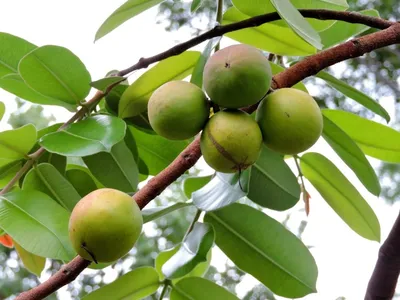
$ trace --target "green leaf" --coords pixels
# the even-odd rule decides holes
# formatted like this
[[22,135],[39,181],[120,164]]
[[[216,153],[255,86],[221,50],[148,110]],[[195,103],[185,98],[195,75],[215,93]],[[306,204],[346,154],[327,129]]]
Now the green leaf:
[[202,4],[204,0],[193,0],[191,6],[191,13],[194,13]]
[[[337,21],[330,27],[323,31],[319,33],[321,38],[322,44],[324,45],[324,49],[326,49],[345,41],[352,37],[356,36],[370,29],[370,27],[362,24],[352,24],[342,21]],[[372,9],[366,10],[358,12],[364,15],[369,16],[379,17],[379,11]]]
[[22,58],[18,66],[18,71],[26,84],[37,92],[45,96],[58,99],[69,104],[78,104],[85,99],[90,90],[91,77],[85,66],[78,57],[73,54],[70,50],[58,46],[48,45],[35,49]]
[[125,78],[121,76],[112,76],[110,77],[106,77],[96,81],[90,83],[90,87],[91,86],[105,93],[108,88],[108,87],[119,82],[121,82],[125,80]]
[[27,251],[14,241],[14,246],[16,251],[24,266],[27,270],[33,274],[34,274],[39,277],[45,266],[46,258],[38,256]]
[[250,274],[260,281],[273,292],[278,295],[289,298],[299,298],[311,293],[316,292],[317,266],[315,261],[308,249],[298,238],[281,224],[260,211],[245,205],[236,203],[220,210],[206,214],[204,221],[212,224],[215,230],[217,246],[242,270]]
[[19,74],[9,74],[0,79],[0,88],[1,88],[15,95],[20,98],[33,103],[43,105],[56,105],[61,106],[71,111],[76,111],[76,104],[67,103],[54,98],[47,97],[37,92],[29,87],[24,81]]
[[137,115],[124,120],[128,123],[126,124],[132,125],[136,128],[146,133],[155,135],[156,134],[152,128],[150,124],[147,111],[145,111]]
[[50,164],[46,163],[42,163],[31,169],[27,174],[24,179],[22,187],[23,190],[37,190],[42,192],[46,194],[56,201],[67,210],[72,211],[76,204],[81,198],[81,197],[69,181],[65,179],[63,175],[59,173],[55,167]]
[[204,299],[205,292],[207,296],[207,300],[238,300],[239,298],[232,294],[224,288],[212,282],[202,278],[198,277],[189,277],[181,280],[175,285],[173,287],[170,296],[170,300],[185,300]]
[[146,10],[164,1],[165,0],[128,0],[108,17],[100,27],[96,33],[95,38],[95,42],[112,31],[128,20],[132,18]]
[[98,289],[82,298],[84,300],[108,300],[115,299],[138,300],[143,299],[156,292],[160,285],[158,273],[153,267],[140,267],[123,275],[110,284],[104,286]]
[[105,187],[117,189],[127,193],[136,191],[138,182],[138,168],[132,154],[123,140],[117,144],[113,146],[110,152],[101,152],[93,155],[82,157],[85,163],[91,172]]
[[16,174],[21,168],[23,164],[23,160],[17,160],[4,165],[0,167],[0,188],[1,188],[5,187]]
[[5,112],[5,104],[2,102],[0,102],[0,121],[3,117]]
[[0,197],[0,227],[4,229],[19,245],[31,253],[43,257],[64,260],[70,260],[76,255],[70,243],[68,235],[68,230],[69,214],[70,213],[45,194],[38,191],[27,191],[21,190],[14,192],[8,193]]
[[260,156],[254,165],[251,167],[249,183],[249,191],[247,197],[254,202],[264,207],[275,210],[281,211],[286,210],[294,206],[300,200],[300,188],[296,177],[285,162],[281,155],[263,146]]
[[[270,62],[271,70],[272,70],[272,74],[275,75],[284,71],[285,69],[285,68],[279,65],[272,62]],[[308,91],[305,85],[301,82],[300,82],[295,85],[291,87],[294,88],[295,88],[303,91],[308,93]]]
[[331,86],[335,89],[340,92],[344,95],[354,100],[368,109],[384,118],[388,122],[390,121],[390,117],[387,111],[377,102],[367,95],[363,93],[355,88],[349,85],[343,81],[336,78],[327,72],[321,71],[316,76],[324,80]]
[[208,176],[200,177],[189,177],[184,180],[183,185],[183,189],[186,196],[189,200],[191,197],[192,193],[200,189],[206,185],[208,183],[209,183],[212,178],[212,175]]
[[120,99],[123,93],[128,87],[127,85],[121,84],[113,88],[105,98],[107,110],[111,112],[116,115],[118,114],[118,107]]
[[303,17],[299,12],[293,5],[289,0],[270,0],[280,16],[285,20],[290,27],[295,32],[306,41],[313,46],[318,49],[322,49],[323,45],[321,43],[321,39],[318,34],[314,29]]
[[[203,82],[203,73],[205,65],[213,50],[220,41],[222,37],[217,37],[208,41],[208,42],[205,47],[194,68],[191,78],[190,82],[196,85],[201,88],[202,88]],[[192,3],[196,2],[197,0],[194,0]],[[199,5],[201,0],[198,0]]]
[[16,129],[0,132],[0,166],[3,166],[9,163],[25,158],[36,142],[37,134],[35,127],[31,124],[28,124]]
[[342,219],[348,226],[361,236],[369,240],[380,241],[380,227],[378,219],[372,209],[352,184],[340,171],[335,165],[322,155],[317,153],[307,153],[301,157],[301,168],[304,175],[313,185],[332,208]]
[[78,169],[71,169],[66,172],[66,177],[68,180],[79,194],[82,197],[97,189],[96,183],[94,181],[90,175],[86,172],[82,170]]
[[[81,158],[77,158],[79,159],[78,161],[72,161],[68,164],[66,168],[66,172],[68,172],[70,170],[79,170],[85,172],[95,183],[98,189],[99,188],[104,188],[104,185],[103,185],[97,180],[86,166],[82,159]],[[81,164],[79,164],[79,161],[80,160],[81,162]],[[70,157],[69,159],[71,159]]]
[[325,116],[333,122],[352,138],[358,145],[364,153],[370,156],[387,162],[400,163],[400,133],[397,131],[387,126],[366,119],[345,111],[323,109],[322,111]]
[[103,151],[110,152],[113,145],[119,142],[124,138],[126,129],[126,124],[119,118],[107,115],[97,115],[76,123],[74,123],[60,131],[48,134],[42,137],[39,142],[41,146],[51,153],[55,153],[66,156],[89,156]]
[[240,173],[230,174],[221,173],[217,172],[214,178],[202,188],[192,193],[193,204],[199,209],[205,211],[213,211],[229,205],[246,196],[247,192],[247,186],[249,171],[247,170],[239,174]]
[[131,125],[127,128],[132,131],[134,137],[138,148],[140,157],[148,167],[150,175],[156,175],[168,166],[181,152],[189,143],[189,141],[174,141],[163,138],[159,136],[147,134],[134,128]]
[[129,86],[125,93],[120,99],[118,113],[121,118],[127,118],[135,116],[147,110],[147,104],[150,97],[156,89],[165,83],[174,80],[180,80],[191,74],[194,67],[200,56],[200,52],[194,51],[187,51],[177,56],[173,56],[158,63],[153,67],[142,75],[133,83]]
[[[316,53],[316,49],[305,41],[290,29],[276,25],[267,23],[257,27],[243,29],[225,34],[228,37],[239,42],[251,45],[260,49],[280,55],[291,56],[304,56]],[[240,12],[235,8],[231,6],[224,14],[222,24],[229,24],[241,21],[249,18],[249,16]]]
[[211,248],[214,242],[214,232],[212,226],[208,224],[196,222],[191,232],[186,237],[179,249],[168,261],[163,264],[162,268],[162,272],[167,278],[172,279],[183,277],[193,270],[199,263],[207,261],[207,254]]
[[323,137],[347,165],[351,168],[362,183],[372,194],[379,196],[381,189],[379,181],[373,169],[364,154],[354,141],[342,130],[324,115]]
[[143,222],[145,223],[156,220],[157,219],[165,215],[177,210],[190,206],[192,206],[192,202],[179,202],[169,206],[164,206],[147,209],[142,210]]
[[18,73],[18,64],[22,57],[38,47],[33,44],[19,37],[4,32],[0,32],[0,78],[8,74],[14,73]]

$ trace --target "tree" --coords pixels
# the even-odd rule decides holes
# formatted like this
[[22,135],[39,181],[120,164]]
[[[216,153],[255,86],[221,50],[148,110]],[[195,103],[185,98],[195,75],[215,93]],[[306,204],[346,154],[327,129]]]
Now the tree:
[[[216,15],[218,26],[155,56],[140,59],[135,65],[94,82],[79,58],[67,49],[57,46],[38,47],[23,39],[6,33],[1,34],[0,59],[3,63],[0,69],[0,87],[32,103],[59,105],[75,113],[70,120],[38,131],[31,123],[0,134],[3,146],[1,150],[2,186],[0,208],[0,228],[4,231],[3,240],[10,237],[19,251],[25,253],[35,264],[25,266],[32,272],[40,272],[46,258],[67,263],[47,281],[19,295],[16,299],[42,299],[72,281],[87,267],[103,267],[77,256],[68,239],[68,220],[72,209],[80,199],[95,190],[104,187],[116,189],[130,194],[142,210],[145,222],[169,217],[169,213],[183,209],[195,209],[194,219],[182,222],[188,227],[180,245],[176,237],[170,240],[175,249],[160,254],[154,268],[148,262],[119,277],[116,281],[89,294],[86,298],[117,297],[136,292],[138,299],[152,295],[159,289],[162,297],[169,293],[171,299],[189,298],[207,292],[207,299],[236,298],[233,294],[202,277],[209,264],[208,250],[215,244],[244,272],[251,274],[276,295],[297,298],[316,291],[317,267],[308,249],[290,232],[263,212],[262,208],[285,210],[293,206],[302,198],[307,206],[309,197],[303,181],[308,179],[350,228],[367,239],[380,241],[379,222],[374,213],[352,184],[330,160],[321,154],[309,152],[301,155],[291,155],[297,165],[300,184],[281,156],[264,146],[256,164],[246,170],[239,169],[235,174],[218,173],[205,177],[190,170],[201,156],[199,137],[182,141],[171,141],[156,135],[149,123],[146,108],[151,94],[164,83],[191,75],[191,82],[201,87],[204,66],[214,50],[218,52],[221,35],[260,48],[269,59],[274,75],[270,92],[289,87],[307,91],[301,81],[312,75],[324,80],[349,97],[349,89],[353,99],[376,115],[388,120],[390,116],[379,103],[323,70],[339,62],[360,57],[369,52],[400,43],[400,27],[398,23],[379,18],[374,10],[361,13],[348,12],[346,2],[342,0],[332,1],[328,4],[317,0],[295,7],[288,1],[271,1],[260,7],[249,1],[235,0],[235,7],[224,7],[219,0],[211,15]],[[379,182],[365,155],[392,162],[398,163],[397,131],[352,113],[324,108],[324,128],[322,136],[354,172],[369,191],[376,196],[381,192]],[[393,262],[397,260],[399,244],[397,237],[400,226],[397,221],[391,234],[384,244],[367,292],[366,299],[388,299],[393,295],[399,269]],[[109,33],[125,21],[161,1],[146,1],[146,6],[132,0],[122,6],[107,19],[97,32],[96,40]],[[143,209],[173,182],[182,183],[183,187],[175,186],[193,200],[147,209]],[[158,63],[127,88],[126,77],[135,70],[149,67],[152,63]],[[189,51],[192,47],[207,41],[203,53]],[[241,109],[250,115],[256,111],[259,103]],[[94,97],[85,101],[91,87],[98,90]],[[194,12],[203,2],[194,0],[191,8]],[[138,181],[145,181],[150,174],[151,178],[138,190]],[[210,105],[214,114],[221,108]],[[302,259],[293,259],[292,250]],[[137,247],[137,251],[153,251]],[[368,34],[353,38],[370,30]],[[130,97],[124,97],[129,89]]]

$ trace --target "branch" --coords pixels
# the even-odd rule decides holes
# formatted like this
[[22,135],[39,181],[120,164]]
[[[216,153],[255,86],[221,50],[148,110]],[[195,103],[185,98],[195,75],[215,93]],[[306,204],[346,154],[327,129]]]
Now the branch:
[[[118,73],[119,76],[124,76],[138,69],[146,68],[151,64],[173,56],[178,55],[191,48],[205,41],[225,34],[234,31],[251,27],[256,27],[269,22],[280,20],[281,18],[277,12],[271,13],[254,17],[238,22],[216,27],[198,36],[183,43],[177,45],[165,51],[153,56],[146,58],[142,58],[134,65]],[[379,18],[370,16],[366,16],[359,13],[353,12],[334,11],[321,9],[298,10],[304,17],[322,20],[335,20],[344,21],[350,23],[356,23],[363,24],[370,27],[378,29],[386,29],[395,23]]]
[[387,239],[380,248],[377,261],[372,275],[369,282],[366,293],[365,300],[388,300],[393,298],[395,291],[400,271],[400,214],[396,220]]
[[[400,42],[400,24],[376,18],[368,17],[354,13],[342,12],[334,12],[322,10],[314,10],[310,11],[302,11],[302,15],[312,14],[314,18],[327,19],[335,17],[351,22],[357,22],[378,28],[386,28],[385,30],[355,39],[309,57],[273,77],[273,88],[290,87],[307,77],[315,74],[327,67],[339,62],[362,55],[373,50]],[[185,172],[195,164],[201,155],[199,136],[169,165],[169,166],[152,179],[141,189],[133,197],[141,209],[145,206]],[[122,76],[140,68],[144,68],[152,63],[180,53],[193,46],[205,40],[231,31],[253,26],[257,26],[266,22],[265,18],[271,21],[278,19],[275,14],[269,14],[229,25],[217,27],[198,37],[176,46],[167,51],[147,59],[143,58],[135,65],[119,73]],[[77,257],[45,282],[31,290],[23,293],[16,298],[16,300],[32,300],[41,299],[56,291],[62,286],[69,283],[88,266],[89,262],[81,258]],[[245,110],[251,113],[256,109],[258,105],[253,105]],[[61,270],[71,270],[66,274]]]

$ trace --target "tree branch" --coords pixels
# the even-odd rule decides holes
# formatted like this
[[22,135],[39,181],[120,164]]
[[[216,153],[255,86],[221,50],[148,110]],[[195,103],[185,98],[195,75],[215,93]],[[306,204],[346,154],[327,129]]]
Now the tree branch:
[[[124,76],[138,69],[146,68],[151,64],[173,56],[178,55],[191,48],[205,41],[225,34],[234,31],[246,28],[259,26],[263,24],[281,19],[278,13],[276,12],[254,17],[238,22],[216,27],[198,36],[183,43],[177,45],[165,51],[153,56],[146,58],[142,58],[134,65],[118,73],[119,76]],[[379,18],[370,16],[366,16],[359,13],[353,12],[334,11],[321,9],[307,9],[299,10],[302,15],[307,18],[312,18],[322,20],[335,20],[344,21],[350,23],[356,23],[363,24],[370,27],[378,29],[385,29],[391,26],[394,22],[389,21]]]
[[[382,47],[400,42],[400,24],[376,18],[367,17],[354,13],[334,12],[322,10],[302,11],[303,16],[329,19],[335,17],[344,21],[364,23],[369,26],[386,29],[342,44],[309,57],[273,77],[273,88],[290,87],[307,77],[315,74],[327,67],[339,62],[352,58]],[[197,162],[201,155],[199,137],[197,137],[168,167],[153,178],[141,189],[133,197],[140,207],[144,207],[167,187]],[[119,73],[122,76],[140,68],[144,68],[153,63],[171,56],[176,55],[201,42],[228,32],[248,27],[257,26],[266,22],[276,20],[278,16],[270,14],[215,28],[209,32],[182,44],[176,46],[167,51],[147,59],[143,58],[135,65]],[[73,281],[79,273],[91,263],[81,258],[77,257],[45,282],[31,290],[21,294],[15,299],[20,300],[31,300],[42,299],[56,291],[61,287]],[[253,105],[245,110],[252,113],[258,105]]]

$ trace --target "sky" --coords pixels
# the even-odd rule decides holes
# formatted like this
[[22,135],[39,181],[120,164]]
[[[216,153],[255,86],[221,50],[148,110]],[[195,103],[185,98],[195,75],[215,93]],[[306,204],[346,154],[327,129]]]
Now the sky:
[[[92,76],[92,80],[101,79],[109,70],[125,68],[137,62],[139,58],[154,55],[190,37],[188,30],[184,29],[171,33],[166,32],[163,26],[156,23],[157,8],[152,9],[129,21],[97,42],[93,42],[96,30],[109,15],[125,1],[121,0],[110,1],[98,0],[73,0],[67,1],[35,0],[14,0],[3,3],[0,13],[0,27],[2,31],[19,36],[39,46],[49,44],[67,47],[83,61]],[[376,261],[379,244],[360,237],[347,226],[326,203],[308,182],[306,187],[311,195],[311,212],[308,218],[297,210],[303,206],[302,201],[290,212],[294,212],[288,226],[295,231],[301,220],[307,219],[308,225],[303,236],[304,243],[309,246],[318,266],[319,272],[317,287],[318,293],[302,298],[309,300],[332,300],[342,297],[353,300],[363,300],[366,287]],[[376,213],[381,225],[382,241],[385,239],[398,213],[400,205],[396,204],[392,206],[386,205],[384,201],[368,193],[355,176],[322,139],[309,151],[319,152],[330,158],[359,190]],[[238,297],[243,297],[246,293],[257,281],[248,274],[237,288]],[[48,113],[53,113],[59,121],[65,120],[71,115],[65,109],[50,106],[45,108]],[[0,89],[0,100],[6,104],[8,113],[14,109],[14,96]],[[212,264],[219,268],[224,268],[226,258],[217,248],[213,254]],[[268,214],[280,221],[284,220],[287,214],[267,210]],[[128,79],[131,81],[144,71],[138,71]],[[224,37],[222,47],[233,42]],[[308,86],[311,95],[317,92],[315,87]],[[8,125],[3,121],[0,125],[1,130],[7,129]],[[392,106],[388,100],[388,108],[393,112]],[[108,280],[115,278],[111,272]],[[371,160],[375,167],[378,161]],[[293,162],[289,161],[289,165],[294,168]],[[195,48],[202,50],[200,46]]]

